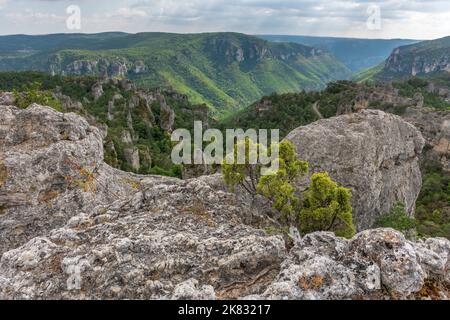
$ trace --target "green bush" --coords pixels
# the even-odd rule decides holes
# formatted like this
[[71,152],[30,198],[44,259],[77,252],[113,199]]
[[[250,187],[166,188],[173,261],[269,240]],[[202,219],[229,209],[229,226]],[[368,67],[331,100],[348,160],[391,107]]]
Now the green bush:
[[[306,173],[308,169],[308,165],[306,162],[297,160],[295,156],[294,146],[290,142],[286,141],[281,142],[278,146],[279,154],[277,161],[279,165],[279,170],[269,175],[261,176],[261,170],[263,166],[256,164],[249,164],[250,157],[259,155],[252,154],[254,151],[258,152],[262,146],[253,143],[250,139],[246,139],[245,142],[240,142],[234,146],[233,163],[229,163],[225,160],[222,165],[222,171],[225,182],[228,186],[234,187],[238,185],[242,187],[253,196],[259,193],[266,195],[267,198],[272,199],[275,203],[280,202],[285,202],[285,200],[279,200],[279,192],[288,197],[292,195],[294,191],[286,193],[288,188],[287,185],[293,183],[295,179],[301,175]],[[240,147],[245,147],[245,164],[237,164],[238,151]],[[273,145],[269,148],[273,149],[277,146]]]
[[257,183],[257,191],[272,201],[272,207],[282,213],[282,222],[286,224],[296,224],[298,208],[300,204],[300,200],[295,193],[295,181],[301,176],[305,175],[308,171],[308,163],[305,161],[296,160],[295,149],[293,144],[287,141],[282,141],[279,146],[279,170],[274,174],[262,176]]
[[[261,175],[260,170],[261,170],[261,166],[257,164],[250,164],[250,157],[255,156],[254,150],[260,147],[249,139],[245,139],[245,141],[241,141],[234,145],[233,158],[231,162],[225,159],[222,164],[222,171],[225,183],[233,189],[237,186],[244,188],[247,192],[253,196],[257,195],[257,184]],[[245,148],[245,164],[238,163],[238,151],[241,147]]]
[[24,109],[34,103],[42,105],[51,107],[57,111],[63,112],[62,104],[59,100],[55,99],[52,92],[45,90],[41,90],[42,85],[38,82],[34,82],[29,85],[25,85],[20,93],[16,90],[14,90],[14,94],[16,101],[17,107]]
[[416,220],[408,215],[405,208],[405,204],[399,203],[388,213],[384,214],[378,218],[373,227],[380,228],[392,228],[404,233],[408,232],[410,230],[415,228],[417,224]]
[[426,80],[421,78],[415,77],[412,78],[408,80],[408,84],[415,88],[425,88],[430,83]]
[[181,168],[178,166],[174,166],[170,169],[172,170],[166,170],[157,166],[153,167],[154,168],[149,169],[148,174],[154,175],[158,175],[165,176],[181,178]]
[[311,183],[307,191],[303,193],[304,200],[302,209],[300,213],[300,230],[302,234],[318,231],[332,231],[339,236],[350,238],[354,235],[356,230],[353,223],[352,208],[350,203],[351,193],[349,189],[341,187],[329,177],[328,173],[316,173],[311,178]]
[[422,189],[416,203],[416,208],[417,230],[419,236],[424,237],[445,237],[450,239],[450,173],[443,169],[439,159],[425,159],[422,164],[423,182]]
[[[303,234],[318,231],[334,231],[338,236],[351,237],[355,234],[355,228],[352,219],[352,209],[350,204],[351,194],[349,190],[339,186],[325,173],[314,174],[311,178],[312,182],[307,191],[303,192],[303,200],[296,191],[295,181],[308,172],[308,163],[296,159],[294,145],[288,141],[284,141],[279,144],[279,170],[269,175],[260,176],[260,165],[236,164],[223,163],[222,170],[226,184],[233,187],[240,185],[253,196],[260,194],[269,200],[271,207],[281,213],[279,220],[280,226],[297,226]],[[247,148],[246,158],[248,162],[250,152]],[[246,147],[251,146],[252,142],[247,140]],[[235,145],[234,158],[236,160],[237,147]]]

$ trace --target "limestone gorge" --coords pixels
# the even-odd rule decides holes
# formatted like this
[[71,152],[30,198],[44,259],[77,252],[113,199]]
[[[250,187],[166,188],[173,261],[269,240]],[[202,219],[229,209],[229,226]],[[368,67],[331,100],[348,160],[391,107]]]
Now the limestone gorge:
[[247,105],[265,94],[290,91],[320,89],[329,81],[349,77],[351,71],[332,55],[326,51],[295,43],[278,43],[265,41],[253,36],[235,33],[174,34],[168,33],[140,33],[136,34],[116,33],[103,33],[91,35],[5,36],[0,38],[0,71],[43,71],[56,75],[127,77],[144,86],[171,88],[186,95],[197,104],[204,103],[221,112]]
[[[288,244],[283,236],[264,231],[270,224],[258,206],[250,201],[245,193],[228,191],[220,174],[184,180],[166,177],[138,175],[117,170],[104,163],[101,132],[81,117],[71,113],[60,113],[48,107],[34,104],[25,109],[2,105],[0,115],[1,189],[0,193],[1,225],[0,298],[6,299],[335,299],[448,298],[450,241],[441,237],[410,241],[401,233],[392,229],[371,229],[363,231],[370,220],[400,200],[405,200],[409,212],[420,189],[421,181],[418,171],[418,158],[425,142],[418,130],[398,117],[379,111],[367,111],[333,118],[302,127],[287,136],[298,146],[306,136],[311,146],[322,144],[313,155],[306,150],[300,155],[336,174],[336,179],[351,187],[357,202],[353,218],[361,231],[351,239],[340,238],[329,232],[311,233]],[[347,172],[353,163],[345,160],[341,144],[345,144],[346,152],[352,152],[354,161],[367,162],[365,184],[356,164],[353,172]],[[333,139],[327,139],[327,132],[338,131]],[[326,160],[333,155],[343,163]]]
[[[194,34],[109,32],[96,34],[0,35],[0,300],[131,300],[450,300],[450,38],[429,41],[352,39],[273,35],[256,36],[227,32]],[[179,128],[193,134],[195,121],[201,121],[204,129],[280,129],[278,170],[266,176],[260,174],[261,165],[226,163],[194,165],[173,163],[171,153],[175,144],[170,135]],[[258,141],[243,140],[238,143],[250,146]]]

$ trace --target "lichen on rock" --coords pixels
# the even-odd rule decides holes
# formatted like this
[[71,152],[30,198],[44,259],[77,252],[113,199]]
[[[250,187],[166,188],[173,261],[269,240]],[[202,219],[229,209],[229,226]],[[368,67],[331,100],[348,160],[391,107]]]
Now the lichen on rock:
[[[407,241],[402,234],[391,229],[367,230],[348,240],[326,232],[312,233],[296,240],[292,248],[288,247],[281,235],[270,235],[259,228],[260,212],[246,197],[226,190],[219,174],[186,180],[155,176],[142,176],[113,169],[103,162],[102,134],[76,114],[63,114],[42,106],[34,105],[23,110],[10,106],[0,106],[0,152],[8,171],[8,179],[0,194],[8,203],[0,217],[0,299],[289,299],[357,299],[364,298],[385,299],[395,297],[414,298],[427,292],[430,280],[443,286],[449,283],[450,240],[437,238],[417,242]],[[84,190],[73,181],[87,176],[97,187]],[[439,292],[441,298],[449,298],[447,291]]]

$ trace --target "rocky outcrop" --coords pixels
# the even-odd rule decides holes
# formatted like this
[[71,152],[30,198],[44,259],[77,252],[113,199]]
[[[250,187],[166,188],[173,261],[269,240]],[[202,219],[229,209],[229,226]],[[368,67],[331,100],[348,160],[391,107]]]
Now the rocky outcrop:
[[[365,230],[350,240],[335,237],[332,233],[319,232],[307,235],[295,245],[282,265],[281,273],[262,295],[245,297],[251,299],[274,299],[278,300],[309,299],[315,300],[370,299],[390,299],[423,298],[450,299],[449,293],[445,288],[449,280],[444,278],[448,275],[450,265],[449,255],[450,249],[450,241],[443,239],[429,239],[424,242],[413,243],[406,240],[403,235],[391,229]],[[436,289],[438,285],[442,291],[437,290],[434,297],[421,297],[429,287]]]
[[[406,52],[407,53],[402,52],[402,48],[397,48],[392,54],[385,62],[385,69],[391,72],[399,74],[407,74],[412,76],[421,75],[437,72],[445,71],[450,73],[450,56],[448,56],[448,52],[442,52],[442,54],[436,57],[431,58],[429,55],[425,56],[419,55],[414,55],[414,53]],[[411,56],[415,57],[411,63]]]
[[129,194],[133,189],[128,183],[124,183],[122,179],[134,179],[126,174],[116,171],[103,163],[102,137],[98,129],[88,124],[86,120],[74,114],[61,114],[47,107],[33,105],[23,111],[12,106],[0,106],[0,161],[4,166],[4,181],[0,189],[0,253],[21,245],[33,237],[63,225],[73,216],[82,211],[87,212],[102,202],[106,203]]
[[[426,89],[422,92],[418,91],[411,97],[402,96],[392,83],[382,84],[378,84],[369,86],[362,84],[352,84],[354,91],[354,98],[344,102],[337,107],[337,115],[359,112],[366,109],[376,109],[400,115],[406,121],[417,127],[425,139],[426,143],[426,147],[421,157],[422,162],[433,160],[438,160],[442,165],[445,170],[450,171],[450,111],[438,110],[426,106],[425,101],[424,94],[430,93],[444,100],[449,100],[450,94],[450,90],[437,81],[429,80]],[[348,85],[345,81],[340,83]]]
[[376,74],[376,78],[383,80],[389,80],[401,78],[405,78],[418,75],[419,76],[438,73],[450,72],[450,57],[449,53],[450,43],[450,37],[446,37],[440,39],[425,41],[410,45],[397,48],[392,53],[386,60],[380,73]]
[[404,120],[412,124],[420,130],[426,141],[427,148],[422,157],[424,161],[434,158],[441,162],[443,170],[450,171],[450,111],[439,111],[428,108],[407,108],[405,112],[402,116]]
[[136,147],[127,147],[129,148],[124,148],[124,156],[127,162],[127,163],[133,170],[138,171],[140,167],[139,149]]
[[147,67],[144,62],[145,61],[139,60],[134,63],[134,67],[133,71],[135,74],[139,74],[143,73],[147,71]]
[[[230,194],[218,193],[203,182],[194,180],[185,182],[165,180],[158,182],[149,180],[144,182],[144,190],[128,200],[99,208],[95,214],[80,214],[74,217],[64,226],[32,240],[20,248],[5,253],[0,263],[0,298],[73,298],[77,299],[120,298],[153,299],[174,297],[179,298],[187,296],[180,293],[182,284],[191,279],[214,288],[216,298],[231,298],[261,292],[276,275],[286,252],[282,238],[277,236],[268,237],[265,233],[243,225],[240,216],[243,209]],[[52,279],[52,285],[48,286],[48,276]]]
[[142,74],[148,72],[148,68],[142,60],[132,61],[124,57],[100,57],[84,59],[77,56],[70,57],[70,59],[62,59],[58,53],[53,56],[49,57],[47,69],[52,75],[73,75],[80,76],[80,75],[108,77],[125,77],[136,74]]
[[[345,95],[339,99],[343,101],[338,107],[336,115],[346,114],[360,111],[368,108],[377,109],[387,112],[398,114],[400,109],[402,110],[408,107],[422,107],[424,103],[424,96],[419,92],[412,98],[403,96],[399,93],[399,89],[395,88],[391,83],[383,84],[379,84],[368,86],[365,84],[357,84],[341,81],[340,83],[348,86],[352,86],[353,92],[349,93],[345,91]],[[354,97],[348,101],[349,96],[354,95]]]
[[77,76],[84,75],[91,76],[114,77],[126,77],[131,70],[137,70],[134,67],[134,62],[122,57],[107,58],[103,57],[84,59],[77,56],[70,57],[70,59],[62,59],[59,53],[49,57],[47,69],[52,75],[73,75]]
[[429,93],[443,100],[450,101],[450,90],[438,81],[431,79],[427,79],[427,81],[421,80],[426,86],[426,88],[416,89],[416,93],[410,97],[405,97],[397,87],[391,83],[379,83],[368,86],[365,84],[356,84],[342,81],[337,83],[353,89],[351,93],[345,92],[345,97],[352,97],[348,100],[343,97],[339,98],[345,101],[338,105],[336,115],[339,115],[359,112],[366,109],[376,109],[399,115],[406,121],[415,126],[421,133],[425,139],[426,143],[426,147],[421,157],[422,162],[433,160],[437,160],[441,162],[444,170],[450,171],[450,112],[445,110],[439,110],[427,106],[424,96]]
[[263,40],[254,38],[247,40],[237,34],[228,34],[227,36],[221,37],[210,37],[205,44],[208,49],[228,63],[239,62],[237,63],[242,63],[246,61],[258,61],[266,59],[281,60],[293,60],[301,56],[308,58],[327,54],[321,50],[299,44],[298,43],[286,45],[282,43],[272,46],[267,42]]
[[166,104],[165,100],[161,101],[160,114],[161,128],[165,131],[170,133],[174,130],[175,112]]
[[[89,124],[98,128],[105,140],[104,150],[107,163],[115,167],[124,170],[136,172],[149,172],[155,167],[170,171],[172,166],[167,160],[170,156],[170,150],[158,147],[159,142],[166,145],[170,144],[169,136],[165,134],[161,139],[162,131],[170,134],[177,126],[192,126],[195,120],[201,120],[206,124],[212,119],[208,114],[208,106],[193,106],[186,96],[170,90],[154,89],[150,90],[139,88],[129,80],[113,78],[92,78],[88,77],[76,78],[64,79],[57,78],[46,93],[51,93],[55,99],[60,102],[61,108],[65,112],[73,112],[83,116]],[[12,105],[16,104],[14,94],[9,92],[0,92],[0,105]]]
[[0,232],[0,299],[233,299],[242,298],[283,299],[448,298],[450,241],[443,239],[431,239],[416,243],[408,241],[399,233],[389,229],[367,230],[348,240],[336,237],[330,233],[315,233],[296,240],[294,247],[289,251],[281,235],[269,235],[254,224],[259,213],[239,195],[227,192],[219,175],[202,177],[185,181],[167,177],[141,176],[115,170],[103,163],[102,139],[97,129],[75,114],[62,114],[46,107],[34,105],[24,110],[9,106],[0,106]]
[[0,92],[0,105],[14,105],[16,99],[15,98],[14,94],[10,92]]
[[[139,176],[114,170],[103,163],[102,138],[97,129],[75,114],[62,114],[46,107],[34,105],[23,111],[14,107],[1,106],[0,127],[1,165],[0,206],[2,210],[0,216],[0,253],[4,253],[0,269],[0,298],[169,298],[186,297],[188,289],[198,281],[213,286],[217,297],[236,297],[259,292],[275,277],[286,251],[282,236],[267,236],[264,232],[245,225],[244,221],[251,221],[252,209],[248,204],[239,202],[236,195],[217,190],[208,184],[208,179],[183,180],[149,176]],[[46,278],[50,275],[55,282],[49,287]],[[21,276],[27,284],[19,285]]]
[[359,230],[363,230],[371,227],[378,216],[389,211],[398,202],[405,203],[408,213],[414,215],[415,202],[421,189],[421,173],[419,167],[418,160],[424,145],[424,140],[418,130],[397,116],[374,110],[364,110],[359,113],[345,115],[318,121],[310,125],[298,128],[289,134],[286,139],[294,143],[297,149],[298,158],[309,161],[311,172],[329,172],[330,176],[336,181],[352,190],[352,203],[354,220]]
[[103,95],[104,93],[103,88],[101,83],[95,83],[92,87],[91,89],[93,97],[94,97],[94,101],[98,101]]

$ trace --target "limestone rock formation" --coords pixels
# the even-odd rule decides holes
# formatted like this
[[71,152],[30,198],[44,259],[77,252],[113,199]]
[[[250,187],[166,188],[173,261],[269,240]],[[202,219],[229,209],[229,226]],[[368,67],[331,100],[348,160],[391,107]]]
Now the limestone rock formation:
[[10,92],[0,92],[0,105],[14,105],[16,99],[15,98],[14,94]]
[[100,99],[103,95],[104,93],[103,88],[101,83],[95,83],[92,87],[91,89],[93,97],[94,97],[94,101],[96,101]]
[[[278,236],[269,237],[265,233],[243,225],[239,217],[242,208],[235,204],[232,196],[222,193],[217,194],[212,188],[198,181],[183,182],[147,181],[149,187],[125,202],[118,202],[100,208],[90,215],[80,214],[70,219],[66,225],[43,236],[35,238],[20,248],[5,253],[0,263],[0,298],[74,298],[78,299],[119,298],[153,299],[175,297],[187,297],[180,290],[180,284],[193,278],[204,285],[213,286],[217,297],[230,298],[261,292],[276,275],[280,264],[286,253],[283,240]],[[53,284],[48,286],[49,276]]]
[[[450,251],[450,241],[443,239],[429,239],[424,242],[414,243],[406,240],[402,234],[391,229],[375,229],[362,232],[350,240],[335,237],[332,233],[320,232],[307,235],[290,251],[287,259],[283,262],[280,274],[264,293],[258,296],[249,296],[248,299],[359,299],[420,298],[420,292],[424,290],[434,282],[442,281],[441,285],[445,288],[448,283],[448,279],[438,280],[449,273],[450,261],[448,255]],[[450,299],[449,293],[443,289],[435,299]]]
[[67,60],[61,57],[60,53],[57,53],[49,57],[48,64],[46,67],[47,71],[54,75],[58,74],[61,75],[83,75],[109,77],[122,77],[126,76],[131,68],[133,68],[133,62],[123,57],[104,58],[82,59],[84,60],[72,59]]
[[444,170],[450,171],[450,111],[438,111],[428,108],[407,108],[402,116],[404,120],[412,124],[420,130],[426,141],[427,148],[427,152],[424,151],[423,158],[435,157],[440,161],[443,166]]
[[[365,109],[376,109],[400,115],[405,121],[414,125],[422,134],[426,141],[426,146],[425,150],[422,154],[421,161],[429,161],[431,158],[436,159],[442,163],[444,170],[450,170],[450,112],[445,110],[438,110],[425,106],[425,99],[423,93],[417,91],[411,99],[402,95],[399,89],[394,87],[391,83],[368,86],[361,84],[353,84],[356,92],[355,98],[344,102],[338,106],[336,115],[339,115],[358,112]],[[437,95],[446,101],[450,101],[450,90],[441,84],[430,80],[426,89],[427,92]],[[341,82],[346,85],[348,83]]]
[[160,112],[161,128],[167,132],[172,132],[173,130],[174,123],[175,119],[175,112],[166,104],[164,100],[162,100],[161,105]]
[[0,106],[0,162],[5,167],[0,192],[0,253],[23,244],[33,237],[63,225],[78,212],[90,210],[102,202],[108,203],[127,194],[133,190],[130,184],[124,183],[121,179],[134,179],[133,177],[115,170],[104,164],[103,157],[102,137],[98,129],[88,124],[86,120],[72,113],[64,114],[59,113],[50,108],[34,105],[24,110],[11,106]]
[[232,298],[292,299],[395,298],[449,298],[446,285],[450,284],[450,240],[432,239],[415,243],[408,241],[399,233],[390,229],[367,230],[348,240],[336,237],[330,233],[314,233],[296,241],[295,246],[289,251],[281,235],[270,235],[253,224],[258,213],[252,205],[237,194],[229,193],[223,188],[220,175],[208,176],[184,181],[168,177],[143,176],[117,171],[103,163],[102,138],[97,129],[75,114],[62,114],[46,107],[34,105],[24,110],[9,106],[0,106],[0,299],[217,299]]
[[[336,115],[358,112],[364,109],[370,108],[382,110],[391,113],[397,114],[396,109],[402,109],[408,107],[422,107],[424,103],[424,97],[420,92],[416,93],[413,98],[403,96],[399,93],[399,89],[394,87],[391,83],[385,83],[368,86],[364,84],[352,84],[350,85],[355,89],[354,97],[349,100],[342,98],[343,102],[338,105]],[[341,85],[348,85],[348,83],[340,81]]]
[[132,169],[136,171],[139,170],[140,166],[140,160],[139,153],[139,149],[135,147],[124,148],[124,156],[127,162]]
[[329,172],[330,176],[336,181],[352,190],[352,202],[354,219],[360,231],[371,227],[378,216],[389,211],[398,202],[405,203],[408,213],[413,215],[416,200],[421,189],[421,173],[419,167],[418,160],[424,145],[424,140],[420,133],[415,127],[404,121],[400,117],[375,110],[364,110],[359,113],[344,115],[319,121],[292,131],[286,138],[296,146],[298,158],[309,161],[311,172]]
[[386,59],[383,70],[386,75],[385,77],[390,76],[390,78],[408,75],[417,76],[431,73],[446,72],[450,71],[450,58],[448,54],[449,43],[450,37],[446,37],[441,39],[398,48]]
[[[91,126],[82,118],[73,114],[62,114],[46,107],[35,105],[23,110],[8,106],[0,106],[0,142],[2,182],[0,186],[0,232],[3,261],[0,273],[0,298],[155,298],[186,297],[186,287],[196,287],[192,284],[180,285],[192,278],[202,283],[213,285],[218,297],[235,297],[258,292],[274,278],[286,252],[283,239],[279,236],[267,236],[264,232],[245,225],[244,221],[253,215],[252,210],[247,203],[238,202],[236,195],[217,190],[207,184],[205,179],[183,181],[177,179],[129,174],[115,170],[103,163],[102,138],[97,128]],[[48,287],[48,275],[55,281]],[[21,276],[27,284],[19,285]],[[207,287],[205,294],[212,291]]]

